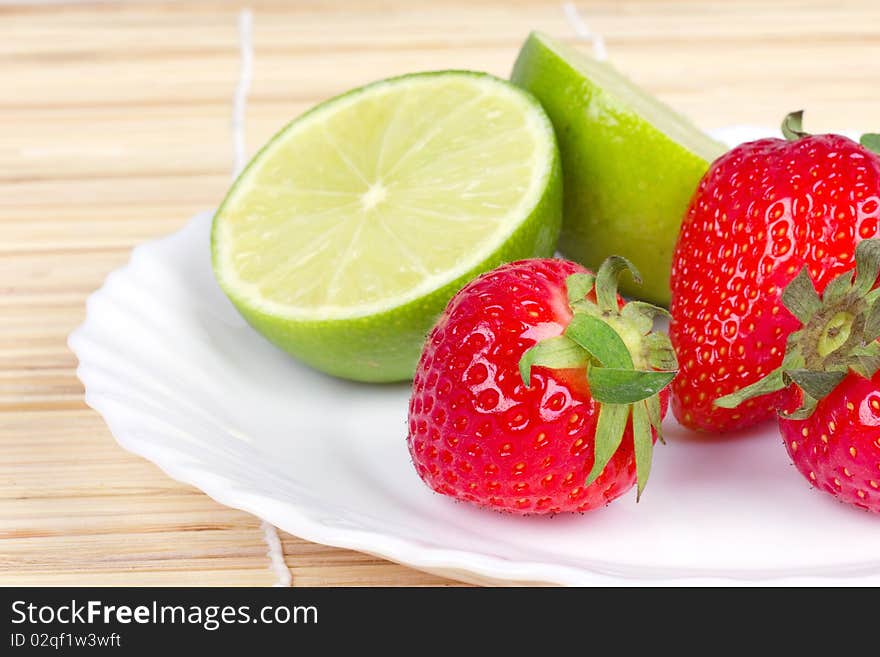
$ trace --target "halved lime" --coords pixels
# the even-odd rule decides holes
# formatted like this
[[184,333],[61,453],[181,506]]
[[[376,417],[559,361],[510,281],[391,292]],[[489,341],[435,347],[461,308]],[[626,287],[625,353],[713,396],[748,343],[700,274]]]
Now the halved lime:
[[377,82],[325,102],[290,123],[258,153],[233,186],[215,216],[212,235],[213,263],[219,284],[249,323],[275,344],[314,367],[334,375],[364,381],[391,381],[411,378],[426,334],[454,292],[475,276],[506,261],[553,254],[561,224],[561,175],[553,128],[538,102],[530,94],[487,74],[451,71],[416,74]]
[[565,193],[563,230],[559,246],[561,253],[594,269],[610,255],[622,255],[630,259],[640,271],[645,282],[640,287],[623,280],[622,292],[665,305],[669,302],[669,281],[672,254],[685,210],[710,162],[726,150],[687,120],[628,80],[607,63],[596,61],[572,47],[539,33],[532,33],[522,47],[512,73],[512,81],[534,94],[543,105],[555,127],[562,159]]

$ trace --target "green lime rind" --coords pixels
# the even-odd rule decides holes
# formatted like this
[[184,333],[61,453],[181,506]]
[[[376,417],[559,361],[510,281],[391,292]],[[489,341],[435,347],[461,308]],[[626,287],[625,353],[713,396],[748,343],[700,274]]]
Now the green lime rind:
[[[212,257],[216,275],[221,287],[248,323],[275,345],[314,368],[335,376],[365,382],[390,382],[411,379],[426,336],[454,293],[476,276],[505,262],[526,258],[551,256],[555,250],[562,222],[562,173],[552,125],[537,100],[529,94],[487,74],[465,71],[439,71],[413,74],[376,82],[354,90],[318,105],[287,125],[256,155],[239,177],[215,215],[212,231]],[[539,113],[545,123],[551,161],[543,175],[540,194],[503,242],[490,252],[480,253],[476,262],[466,264],[428,293],[367,315],[338,316],[316,319],[287,317],[266,310],[261,302],[242,293],[241,287],[226,280],[221,263],[218,226],[226,205],[264,153],[293,126],[304,119],[332,107],[334,103],[357,94],[368,94],[373,87],[420,77],[449,75],[471,76],[493,80],[514,90],[527,102],[530,110]]]
[[229,296],[250,325],[276,345],[314,368],[335,376],[365,382],[391,382],[411,379],[426,336],[455,292],[479,275],[506,262],[533,257],[550,257],[554,252],[561,223],[561,170],[556,160],[547,189],[527,220],[513,233],[503,248],[431,294],[412,302],[372,316],[342,320],[284,323]]
[[558,249],[566,256],[594,270],[609,256],[617,254],[630,259],[644,276],[642,286],[624,280],[620,288],[624,294],[667,306],[670,299],[669,281],[672,255],[686,208],[710,162],[726,150],[679,115],[631,83],[605,63],[596,62],[580,52],[539,33],[532,33],[522,46],[510,80],[537,96],[554,124],[561,155],[565,190],[563,227]]

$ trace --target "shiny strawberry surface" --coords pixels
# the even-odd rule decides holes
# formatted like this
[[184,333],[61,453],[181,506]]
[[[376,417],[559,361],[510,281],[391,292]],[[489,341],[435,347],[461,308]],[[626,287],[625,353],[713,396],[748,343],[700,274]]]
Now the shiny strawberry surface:
[[678,355],[681,370],[673,385],[673,411],[680,422],[693,429],[718,432],[747,427],[770,417],[783,401],[782,393],[752,399],[736,409],[713,408],[713,400],[755,382],[780,365],[788,335],[800,325],[781,303],[781,292],[805,265],[820,292],[838,274],[853,267],[855,245],[863,239],[877,236],[880,219],[880,158],[847,138],[835,135],[817,135],[790,142],[779,139],[765,139],[741,145],[715,161],[702,180],[685,217],[673,259],[670,337]]
[[[522,514],[585,511],[604,505],[633,487],[636,479],[631,421],[626,429],[622,443],[598,479],[589,486],[583,486],[594,462],[594,440],[599,404],[591,398],[584,371],[533,367],[530,387],[524,385],[517,367],[522,354],[539,340],[561,334],[571,317],[564,284],[567,275],[586,271],[579,265],[561,259],[522,261],[504,265],[470,283],[455,296],[429,336],[416,372],[410,404],[408,443],[412,459],[421,478],[437,492],[488,507]],[[668,392],[660,393],[664,412]]]

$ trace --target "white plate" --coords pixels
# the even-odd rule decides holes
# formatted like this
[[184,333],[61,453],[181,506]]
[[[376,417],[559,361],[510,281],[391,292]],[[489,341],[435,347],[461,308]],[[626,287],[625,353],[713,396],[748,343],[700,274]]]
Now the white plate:
[[[405,441],[408,385],[364,385],[335,380],[306,368],[269,345],[243,321],[215,284],[209,259],[209,214],[200,214],[176,234],[135,248],[129,264],[110,275],[103,287],[89,298],[86,322],[70,336],[89,405],[102,414],[120,445],[156,463],[173,478],[192,484],[223,504],[246,510],[291,533],[316,542],[368,552],[420,569],[471,582],[571,584],[711,584],[715,583],[880,584],[880,518],[836,503],[831,497],[812,490],[790,464],[773,423],[734,437],[693,439],[669,417],[665,425],[668,445],[657,447],[650,485],[638,506],[633,491],[607,508],[586,514],[548,518],[520,518],[477,509],[435,494],[422,484],[410,463]],[[720,134],[730,142],[755,137],[755,129],[735,129]]]

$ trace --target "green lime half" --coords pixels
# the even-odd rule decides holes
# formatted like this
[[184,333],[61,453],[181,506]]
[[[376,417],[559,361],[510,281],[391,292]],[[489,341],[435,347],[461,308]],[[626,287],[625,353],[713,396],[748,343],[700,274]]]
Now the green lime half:
[[561,175],[553,128],[538,101],[521,89],[487,74],[452,71],[416,74],[373,83],[323,103],[290,123],[260,151],[235,183],[214,218],[212,240],[214,272],[222,288],[251,325],[278,346],[316,368],[337,376],[365,381],[393,381],[411,378],[426,335],[452,295],[476,275],[509,260],[552,255],[559,235],[562,210]]
[[563,164],[565,197],[563,229],[559,247],[563,254],[595,270],[610,254],[627,256],[639,269],[645,282],[639,287],[623,281],[622,292],[665,305],[669,302],[669,280],[672,253],[686,208],[710,162],[726,150],[685,119],[629,81],[613,68],[540,33],[532,33],[522,47],[512,73],[512,81],[535,95],[542,103],[556,130]]

